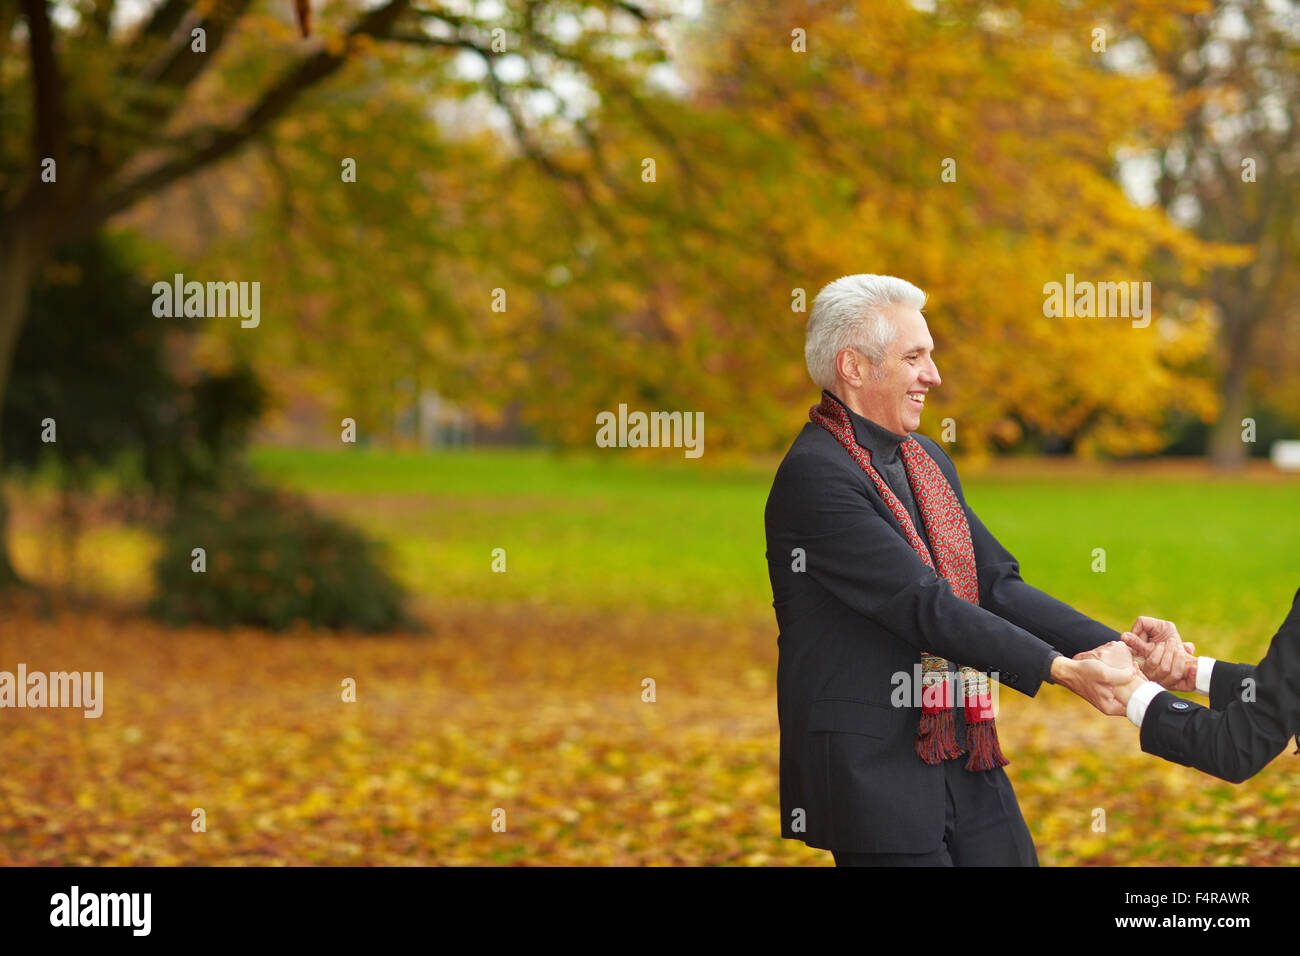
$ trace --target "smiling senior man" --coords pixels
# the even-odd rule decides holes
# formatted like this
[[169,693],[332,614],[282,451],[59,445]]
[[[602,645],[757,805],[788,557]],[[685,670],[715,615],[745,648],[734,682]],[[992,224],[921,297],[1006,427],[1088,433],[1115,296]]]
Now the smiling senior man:
[[[1124,713],[1114,691],[1131,673],[1087,654],[1118,640],[1119,633],[1023,582],[1018,564],[967,507],[953,462],[935,441],[917,434],[927,393],[941,384],[919,288],[894,276],[852,275],[826,285],[815,299],[806,332],[806,362],[823,395],[777,470],[765,511],[768,566],[779,630],[778,699],[782,836],[832,851],[837,865],[1037,865],[1037,854],[1005,771],[989,694],[990,676],[1032,698],[1044,680],[1065,685],[1106,714]],[[893,693],[911,680],[919,664],[924,690],[919,696]]]

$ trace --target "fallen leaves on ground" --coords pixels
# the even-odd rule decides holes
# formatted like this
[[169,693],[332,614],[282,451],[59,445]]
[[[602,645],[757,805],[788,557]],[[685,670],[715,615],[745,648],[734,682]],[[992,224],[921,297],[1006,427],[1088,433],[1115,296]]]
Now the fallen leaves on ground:
[[[763,621],[729,624],[682,615],[460,605],[431,612],[432,632],[426,636],[370,637],[304,632],[275,636],[256,631],[171,630],[132,614],[99,610],[6,614],[0,628],[0,669],[104,671],[104,716],[87,720],[79,710],[0,709],[0,864],[121,865],[680,865],[830,865],[830,854],[779,837],[775,630]],[[1097,714],[1060,688],[1045,687],[1033,701],[1003,689],[998,723],[1011,777],[1043,865],[1300,864],[1300,830],[1293,799],[1300,761],[1286,753],[1252,780],[1237,787],[1141,753],[1133,725]],[[356,703],[341,700],[344,678],[356,679]],[[654,679],[655,702],[642,700],[644,679]],[[190,827],[196,807],[205,813],[205,832]]]

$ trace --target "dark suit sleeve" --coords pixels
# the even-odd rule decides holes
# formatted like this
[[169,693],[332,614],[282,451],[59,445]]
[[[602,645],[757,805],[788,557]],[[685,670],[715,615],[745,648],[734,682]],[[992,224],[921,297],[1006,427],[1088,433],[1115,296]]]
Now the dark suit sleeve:
[[1229,703],[1239,698],[1245,688],[1247,678],[1257,682],[1256,665],[1238,663],[1216,660],[1211,672],[1209,697],[1211,710],[1223,711]]
[[1020,575],[1018,561],[987,529],[966,503],[954,466],[944,450],[929,440],[926,446],[933,449],[932,455],[943,469],[961,502],[969,524],[977,562],[981,605],[1003,618],[1036,635],[1066,656],[1072,656],[1120,638],[1119,632],[1079,612],[1067,604],[1024,582]]
[[947,580],[939,579],[877,508],[866,490],[866,476],[813,454],[787,458],[778,471],[769,505],[769,526],[798,530],[781,543],[805,549],[807,575],[847,607],[879,624],[920,651],[940,655],[953,662],[987,671],[1001,683],[1032,697],[1036,694],[1053,650],[1036,636],[982,607],[956,596]]
[[[1291,735],[1300,732],[1300,590],[1296,593],[1291,612],[1270,644],[1269,651],[1251,675],[1242,670],[1250,665],[1226,665],[1217,697],[1222,709],[1209,709],[1165,691],[1158,694],[1149,704],[1140,729],[1141,748],[1145,752],[1200,770],[1236,784],[1254,775],[1282,751]],[[1254,676],[1253,701],[1248,694],[1243,700],[1242,676]],[[1212,679],[1212,694],[1224,663],[1215,663]]]

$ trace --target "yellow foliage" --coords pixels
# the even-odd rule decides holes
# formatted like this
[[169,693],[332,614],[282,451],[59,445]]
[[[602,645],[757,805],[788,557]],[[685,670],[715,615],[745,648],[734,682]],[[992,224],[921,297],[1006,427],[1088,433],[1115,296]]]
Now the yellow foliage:
[[[604,622],[583,611],[444,607],[437,638],[355,638],[305,633],[290,640],[257,632],[172,631],[140,619],[76,612],[48,619],[25,611],[0,617],[0,666],[36,669],[103,669],[107,700],[98,720],[63,710],[5,710],[0,746],[0,865],[831,865],[830,854],[779,838],[775,653],[768,617],[729,623],[630,610]],[[1300,864],[1290,799],[1300,775],[1294,758],[1281,757],[1252,780],[1235,787],[1141,753],[1135,729],[1124,719],[1105,719],[1062,689],[1048,686],[1033,700],[1002,694],[999,732],[1011,762],[1008,769],[1043,865]],[[649,659],[662,691],[656,703],[641,702],[639,681]],[[357,679],[358,702],[342,703],[336,689],[343,675]],[[196,807],[206,811],[206,832],[190,826]],[[505,831],[491,827],[496,809],[505,811]],[[610,634],[618,634],[620,654],[608,654]],[[738,692],[737,672],[757,679]]]

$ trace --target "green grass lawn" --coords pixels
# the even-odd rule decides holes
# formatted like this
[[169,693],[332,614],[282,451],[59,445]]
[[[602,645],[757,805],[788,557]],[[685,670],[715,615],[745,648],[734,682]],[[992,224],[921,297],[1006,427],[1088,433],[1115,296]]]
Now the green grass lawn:
[[[483,450],[434,456],[353,448],[325,451],[261,448],[252,461],[264,478],[299,491],[391,546],[396,572],[417,595],[434,639],[182,630],[93,610],[0,619],[4,661],[101,660],[118,688],[105,721],[52,723],[31,713],[0,738],[0,765],[19,767],[8,815],[0,799],[0,864],[291,863],[523,862],[570,865],[666,863],[829,863],[824,854],[778,839],[775,625],[764,557],[763,510],[775,463],[715,467],[714,463],[637,461],[618,453],[557,457],[541,452]],[[963,468],[964,491],[984,522],[1019,559],[1025,579],[1112,626],[1127,627],[1139,612],[1170,618],[1204,653],[1257,662],[1300,586],[1300,481],[1266,474],[1224,480],[1188,467],[1172,473],[1008,462],[983,475]],[[1101,718],[1063,688],[1047,687],[1035,699],[1004,693],[998,731],[1013,760],[1008,771],[1044,864],[1296,865],[1300,850],[1290,803],[1300,766],[1288,755],[1237,788],[1142,753],[1127,720]],[[81,541],[74,581],[134,600],[148,593],[152,538],[114,518],[106,497]],[[54,576],[51,489],[14,487],[11,542],[24,574]],[[169,829],[157,825],[158,808],[189,793],[230,808],[227,843],[191,843],[186,816]],[[339,718],[338,674],[358,674],[367,705]],[[517,837],[488,831],[483,809],[509,803]],[[662,696],[649,708],[639,697],[644,675],[655,675]],[[505,548],[507,571],[492,573],[492,549]],[[1106,572],[1092,571],[1096,547],[1106,551]],[[1110,820],[1105,832],[1092,829],[1096,807]],[[220,761],[204,743],[221,735]]]
[[[306,492],[390,543],[400,576],[435,605],[440,600],[533,601],[599,607],[634,606],[727,616],[772,615],[764,554],[763,509],[774,466],[733,465],[721,470],[686,462],[638,462],[619,455],[553,456],[543,451],[487,450],[435,455],[358,449],[325,452],[264,447],[252,455],[256,470],[280,484]],[[1076,476],[962,478],[968,501],[984,523],[1019,560],[1025,580],[1111,625],[1125,628],[1139,612],[1172,619],[1205,652],[1256,660],[1285,615],[1300,579],[1300,481],[1095,474],[1081,469]],[[495,548],[505,549],[506,573],[491,571]],[[1105,549],[1105,572],[1093,571],[1095,548]]]

